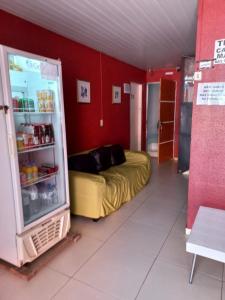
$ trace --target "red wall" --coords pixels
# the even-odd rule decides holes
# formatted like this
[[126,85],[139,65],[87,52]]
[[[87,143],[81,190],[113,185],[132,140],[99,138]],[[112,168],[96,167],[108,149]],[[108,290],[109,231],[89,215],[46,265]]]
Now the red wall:
[[[127,83],[131,81],[144,84],[146,72],[137,68],[133,67],[87,47],[63,37],[31,23],[0,10],[0,43],[12,47],[30,52],[52,58],[60,58],[62,62],[64,96],[67,136],[68,152],[71,153],[99,146],[103,144],[120,143],[127,148],[129,147],[129,96],[122,93],[122,104],[112,104],[112,85],[118,85],[122,87],[122,83]],[[91,81],[91,104],[78,104],[76,101],[76,79]],[[99,127],[99,123],[102,116],[104,120],[104,127]],[[145,107],[145,87],[143,87],[143,104]],[[145,133],[143,136],[143,148],[145,144]],[[143,131],[145,125],[143,121]]]
[[[167,68],[163,69],[158,69],[147,72],[146,79],[147,82],[160,82],[160,79],[163,78],[172,80],[176,81],[177,86],[176,91],[176,96],[175,115],[175,123],[174,142],[174,157],[178,157],[178,148],[179,136],[180,116],[180,107],[181,79],[181,72],[178,71],[174,68]],[[173,72],[173,75],[168,75],[164,74],[167,72]]]
[[[188,228],[191,228],[198,209],[200,205],[218,208],[225,209],[225,106],[202,106],[194,104],[193,110],[192,133],[191,154],[188,203]],[[197,39],[196,60],[212,59],[214,55],[214,49],[215,39],[225,39],[225,24],[224,20],[225,4],[225,0],[219,0],[215,1],[209,0],[199,0],[199,13]],[[225,82],[225,65],[215,65],[215,69],[204,70],[202,76],[202,82]],[[197,84],[195,81],[195,100],[197,93]]]

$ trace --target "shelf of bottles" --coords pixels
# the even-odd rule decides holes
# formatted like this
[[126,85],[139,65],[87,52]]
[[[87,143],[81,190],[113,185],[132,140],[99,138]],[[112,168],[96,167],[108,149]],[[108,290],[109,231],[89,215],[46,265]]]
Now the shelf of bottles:
[[55,137],[56,107],[56,101],[58,90],[58,77],[52,80],[46,79],[41,72],[41,66],[42,62],[16,55],[9,55],[9,69],[12,103],[15,127],[21,189],[23,213],[25,225],[29,224],[50,212],[63,204],[59,201],[58,192],[58,177],[60,174],[55,153],[56,141]]

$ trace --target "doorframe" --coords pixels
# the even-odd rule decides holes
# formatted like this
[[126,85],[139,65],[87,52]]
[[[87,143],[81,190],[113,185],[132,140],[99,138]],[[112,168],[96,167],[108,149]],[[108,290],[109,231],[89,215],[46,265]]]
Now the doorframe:
[[[133,84],[140,86],[141,86],[141,97],[140,99],[141,103],[140,120],[140,146],[139,144],[140,148],[140,152],[142,148],[142,126],[143,110],[143,83],[141,83],[132,81],[131,80],[130,85]],[[131,124],[130,126],[131,122],[131,95],[132,95],[130,91],[130,107],[129,111],[130,117],[129,123],[130,131],[130,143],[129,147],[131,147]]]
[[145,149],[146,147],[145,151],[147,152],[147,133],[148,135],[147,131],[148,127],[147,129],[147,125],[148,109],[148,86],[150,85],[159,84],[160,86],[160,81],[155,81],[153,82],[147,82],[146,85],[146,109],[145,124],[145,129],[146,127],[145,133],[146,145]]
[[175,82],[175,101],[174,116],[174,133],[173,148],[173,161],[175,158],[174,154],[175,152],[174,153],[175,145],[175,134],[176,124],[176,120],[177,104],[177,80],[173,80],[175,79],[172,80]]
[[[175,138],[176,120],[177,106],[177,80],[173,79],[165,78],[166,79],[173,80],[175,83],[175,100],[174,117],[174,131],[173,148],[173,159],[177,159],[177,157],[175,158],[174,154]],[[146,153],[147,151],[147,125],[148,107],[148,86],[152,84],[159,84],[160,86],[160,81],[155,81],[153,82],[147,82],[146,85],[146,121],[145,119],[146,125],[145,124],[146,130],[145,135],[146,143]]]

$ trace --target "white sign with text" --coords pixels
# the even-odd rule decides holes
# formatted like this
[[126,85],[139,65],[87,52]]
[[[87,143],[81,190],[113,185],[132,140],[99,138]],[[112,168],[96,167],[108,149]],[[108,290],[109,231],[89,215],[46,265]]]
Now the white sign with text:
[[225,105],[225,82],[211,82],[209,83],[200,83],[198,84],[197,99],[197,105]]
[[214,56],[214,64],[225,64],[225,39],[219,39],[221,40],[217,40],[215,41]]

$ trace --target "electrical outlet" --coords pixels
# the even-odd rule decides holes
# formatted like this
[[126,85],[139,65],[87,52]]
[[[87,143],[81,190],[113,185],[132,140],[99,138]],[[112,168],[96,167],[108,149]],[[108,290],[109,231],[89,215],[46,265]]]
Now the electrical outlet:
[[103,124],[103,119],[100,119],[100,127],[103,127],[104,123]]

